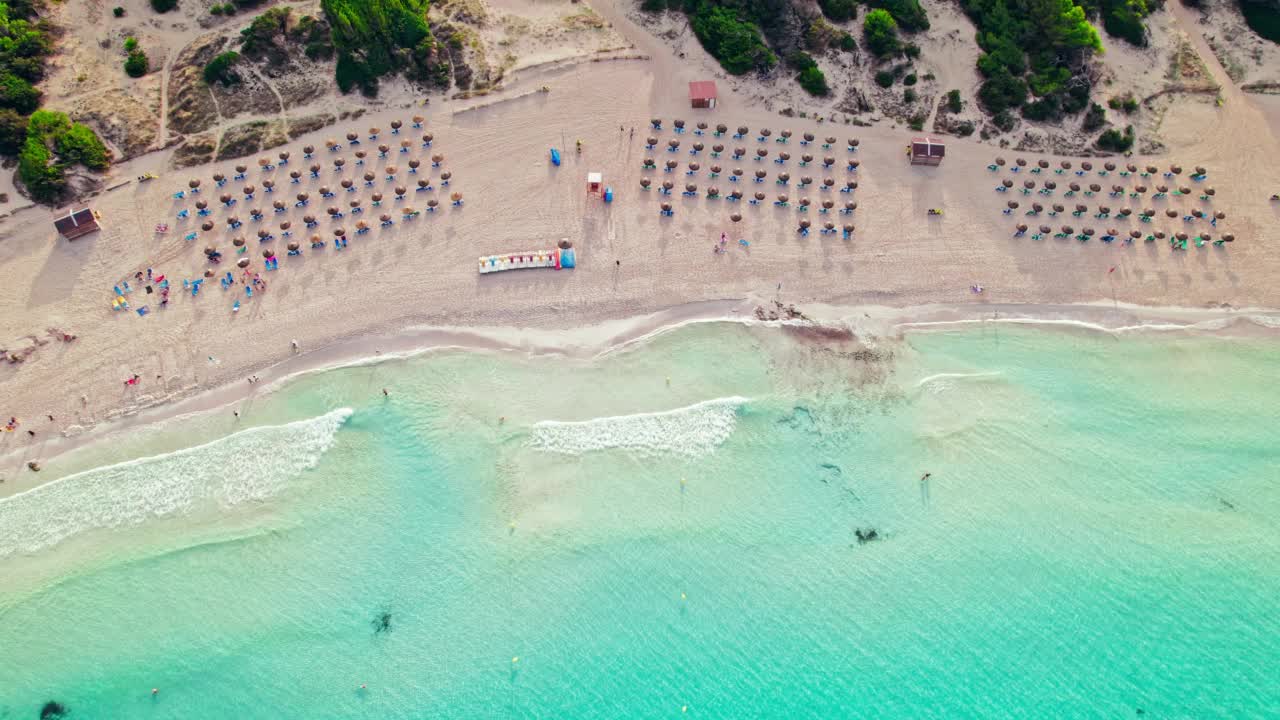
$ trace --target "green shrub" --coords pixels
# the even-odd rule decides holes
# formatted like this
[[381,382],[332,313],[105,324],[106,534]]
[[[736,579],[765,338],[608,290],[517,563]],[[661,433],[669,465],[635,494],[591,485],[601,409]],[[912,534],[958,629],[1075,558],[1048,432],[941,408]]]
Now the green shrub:
[[62,166],[55,164],[51,164],[52,158],[50,151],[42,138],[29,135],[24,142],[18,161],[18,176],[34,198],[47,203],[54,200],[65,190],[65,179]]
[[1002,131],[1008,131],[1013,129],[1016,124],[1016,120],[1012,114],[1006,109],[998,112],[993,115],[992,120],[993,124]]
[[1098,148],[1114,152],[1126,152],[1132,148],[1135,138],[1134,130],[1132,125],[1126,127],[1123,133],[1114,128],[1104,131],[1099,137],[1096,143]]
[[130,77],[137,78],[141,77],[147,73],[149,69],[149,60],[145,52],[140,50],[136,50],[128,55],[125,61],[124,66],[125,71]]
[[[91,169],[101,171],[107,169],[110,158],[106,147],[93,131],[86,126],[71,122],[65,113],[39,109],[28,119],[18,161],[18,176],[34,198],[43,202],[55,201],[62,194],[66,186],[64,170],[67,165],[81,164]],[[0,120],[9,123],[14,118],[0,115]],[[59,158],[55,162],[53,152],[56,147]],[[10,133],[15,129],[6,127],[5,132]]]
[[159,13],[166,13],[176,8],[179,0],[150,0],[152,8]]
[[113,16],[117,18],[123,17],[125,14],[125,10],[122,6],[117,6],[113,8]]
[[655,13],[667,11],[668,5],[667,0],[643,0],[641,4],[641,10],[646,12]]
[[990,112],[994,114],[1025,103],[1027,92],[1026,86],[1022,79],[1013,75],[1003,67],[999,67],[981,86],[978,93],[978,98],[982,105]]
[[92,170],[103,171],[109,167],[109,153],[100,138],[87,126],[75,122],[61,135],[57,136],[55,141],[58,154],[63,161],[69,164],[80,164]]
[[811,55],[805,52],[797,50],[787,55],[787,63],[794,69],[798,71],[803,71],[816,66],[816,62]]
[[916,113],[908,118],[908,126],[911,130],[918,131],[922,131],[927,115],[923,113]]
[[290,32],[290,38],[295,41],[304,43],[306,56],[313,60],[330,59],[334,53],[330,30],[327,24],[319,21],[314,17],[307,15],[300,18],[297,24]]
[[203,78],[206,84],[220,83],[224,86],[229,86],[237,83],[241,80],[232,68],[240,58],[240,54],[234,51],[227,51],[216,56],[203,68]]
[[800,72],[798,79],[799,83],[804,90],[810,94],[816,96],[827,96],[830,92],[823,71],[815,65],[807,68]]
[[906,86],[911,86],[915,85],[918,81],[917,75],[913,72],[914,73],[907,74],[903,79],[903,84]]
[[819,0],[819,5],[822,12],[829,19],[836,22],[845,22],[851,20],[856,14],[856,0]]
[[962,121],[955,129],[958,135],[962,137],[967,137],[973,134],[976,128],[975,124],[971,121]]
[[913,43],[907,43],[902,46],[902,52],[907,58],[916,59],[920,57],[921,51],[920,47]]
[[125,38],[123,47],[126,52],[131,52],[137,49],[138,45],[138,40],[134,37],[130,36]]
[[1082,129],[1086,132],[1092,132],[1103,127],[1106,123],[1106,116],[1105,109],[1100,105],[1096,103],[1092,103],[1085,115],[1082,125]]
[[0,155],[11,156],[17,154],[25,142],[28,119],[10,108],[2,108],[0,112]]
[[926,12],[917,0],[872,0],[866,4],[872,7],[884,9],[893,17],[899,27],[906,32],[911,33],[929,29],[930,25]]
[[8,72],[0,72],[0,107],[9,108],[21,113],[29,113],[34,111],[38,106],[41,99],[41,92],[25,79]]
[[895,83],[895,76],[893,72],[889,70],[881,70],[876,73],[874,78],[877,85],[883,88],[889,88]]
[[1061,118],[1061,106],[1056,96],[1048,96],[1023,105],[1021,110],[1023,117],[1035,121],[1054,121]]
[[337,57],[336,80],[344,93],[358,87],[365,95],[377,95],[379,77],[394,74],[403,74],[412,81],[439,83],[441,79],[448,83],[448,60],[439,49],[427,23],[428,0],[322,0],[321,5],[331,30],[332,44]]
[[1139,104],[1130,93],[1121,96],[1113,97],[1108,101],[1108,108],[1130,114],[1137,111]]
[[911,88],[904,89],[903,98],[904,102],[909,104],[914,102],[917,98],[917,94],[915,90]]
[[[979,101],[989,112],[996,114],[1025,102],[1028,89],[1038,98],[1051,100],[1030,110],[1031,115],[1073,114],[1088,108],[1090,88],[1088,78],[1072,71],[1084,63],[1088,55],[1102,51],[1101,39],[1086,18],[1085,9],[1071,0],[960,0],[963,8],[977,28],[977,41],[982,52],[978,60],[978,69],[986,79],[979,93]],[[1104,2],[1123,2],[1127,0],[1081,0],[1096,12]]]
[[853,35],[847,32],[843,32],[839,37],[838,44],[841,50],[848,52],[854,52],[857,48],[856,40]]
[[[1143,20],[1151,12],[1145,0],[1099,0],[1104,29],[1109,35],[1123,39],[1136,46],[1143,47],[1147,45],[1146,28]],[[1156,0],[1154,5],[1158,6],[1163,0]]]
[[865,18],[863,27],[868,49],[874,54],[880,57],[884,57],[894,54],[901,48],[897,35],[897,25],[892,16],[882,8],[870,11]]
[[720,62],[721,66],[730,74],[741,75],[754,70],[766,70],[776,65],[777,58],[764,44],[758,29],[753,23],[741,20],[735,11],[726,7],[703,4],[698,9],[691,22],[695,34],[705,49]]
[[954,114],[961,112],[963,106],[960,91],[954,88],[947,93],[945,106],[947,111]]

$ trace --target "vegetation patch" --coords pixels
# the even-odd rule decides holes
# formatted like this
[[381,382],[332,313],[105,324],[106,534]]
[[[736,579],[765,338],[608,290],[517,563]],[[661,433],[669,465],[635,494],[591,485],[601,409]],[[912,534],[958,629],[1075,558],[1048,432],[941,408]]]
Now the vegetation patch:
[[1092,54],[1103,51],[1099,34],[1086,18],[1085,9],[1070,0],[961,0],[962,6],[978,28],[978,43],[983,52],[976,63],[984,79],[978,94],[979,101],[1002,130],[1013,126],[1013,119],[999,116],[1015,108],[1023,108],[1024,116],[1036,120],[1058,120],[1065,114],[1074,114],[1088,108],[1091,89],[1087,75],[1082,70]]
[[336,79],[340,89],[345,93],[357,88],[367,96],[377,95],[379,79],[384,76],[402,74],[411,81],[431,86],[448,87],[451,70],[450,63],[432,34],[427,22],[428,0],[321,0],[325,17],[332,29],[332,45],[337,56]]
[[66,189],[65,171],[69,166],[80,165],[95,171],[104,171],[109,167],[110,154],[96,134],[86,126],[71,122],[65,113],[40,109],[32,114],[28,123],[18,162],[18,175],[34,199],[43,202],[52,202],[58,199]]

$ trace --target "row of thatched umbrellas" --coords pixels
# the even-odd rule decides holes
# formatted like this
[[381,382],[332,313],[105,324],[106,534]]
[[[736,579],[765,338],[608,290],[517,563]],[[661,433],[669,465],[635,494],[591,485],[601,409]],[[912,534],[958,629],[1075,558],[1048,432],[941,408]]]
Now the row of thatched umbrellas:
[[[1168,233],[1157,230],[1148,234],[1155,239],[1164,239],[1169,236],[1179,241],[1185,241],[1193,237],[1187,233],[1181,232]],[[1076,234],[1076,229],[1070,225],[1062,225],[1059,230],[1059,235],[1068,236]],[[1086,237],[1092,237],[1098,233],[1091,226],[1080,229],[1080,235]],[[1136,228],[1127,232],[1129,238],[1138,239],[1144,237],[1144,233]],[[1122,233],[1118,228],[1108,228],[1105,237],[1121,237]],[[1049,234],[1055,232],[1050,225],[1040,225],[1038,231],[1042,234]],[[1209,233],[1198,233],[1194,238],[1205,241],[1211,241],[1214,237]],[[1232,242],[1236,239],[1233,234],[1228,233],[1222,235],[1220,239],[1223,242]],[[1016,227],[1019,233],[1025,233],[1030,227],[1025,224],[1018,224]]]
[[[657,161],[653,158],[645,158],[642,162],[641,170],[654,170],[658,168]],[[679,167],[680,163],[675,160],[665,160],[663,166],[669,173]],[[860,166],[860,161],[850,159],[846,164],[846,170],[855,173]],[[822,169],[831,170],[835,162],[834,158],[828,157],[823,159]],[[687,165],[689,172],[696,172],[702,168],[701,163],[691,160]],[[810,164],[814,158],[810,155],[804,155],[799,165],[804,167]],[[709,169],[713,173],[719,174],[723,168],[718,164],[712,164]],[[743,169],[734,167],[733,174],[739,176],[743,175]],[[764,177],[767,173],[762,170],[755,170],[756,177]],[[779,154],[781,158],[785,160],[790,159],[790,155],[784,152]],[[764,149],[756,151],[761,154],[768,154]],[[736,157],[739,161],[742,158]]]
[[[332,165],[335,172],[342,172],[346,164],[346,158],[342,156],[332,159]],[[246,165],[236,165],[234,178],[247,181],[245,175],[248,169]],[[407,165],[412,175],[423,165],[421,160],[416,158],[408,160]],[[445,159],[443,154],[436,153],[431,156],[431,167],[439,167]],[[188,189],[197,190],[202,186],[202,179],[192,177],[188,182]],[[312,177],[317,176],[323,169],[322,163],[311,163],[309,169]],[[290,179],[301,180],[306,173],[301,168],[289,171]],[[393,176],[400,171],[396,165],[387,165],[380,172]],[[212,177],[214,183],[220,185],[226,182],[227,176],[223,173],[214,173]],[[364,174],[365,180],[372,180],[376,173],[367,169]],[[268,179],[261,180],[265,187],[271,187],[275,181]],[[259,158],[259,166],[269,165],[269,158]],[[280,152],[280,157],[287,162],[289,152]],[[357,159],[364,159],[364,151],[356,151]]]
[[[1167,173],[1174,175],[1179,175],[1183,173],[1183,167],[1177,164],[1169,166]],[[1160,172],[1159,168],[1154,165],[1147,165],[1141,172],[1150,175],[1156,174]],[[1202,166],[1196,166],[1192,175],[1196,177],[1202,177],[1207,175],[1207,169]],[[1139,165],[1127,163],[1123,172],[1134,173],[1140,173]],[[1113,162],[1105,162],[1102,167],[1107,172],[1116,171],[1119,166]],[[1052,167],[1049,161],[1042,159],[1036,162],[1035,168],[1046,169]],[[1080,169],[1084,171],[1090,171],[1094,169],[1093,163],[1083,160],[1080,164]],[[1069,170],[1073,168],[1073,162],[1064,160],[1059,163],[1059,168],[1063,170]],[[1014,167],[1020,168],[1028,166],[1028,160],[1021,158],[1016,158]],[[997,157],[992,167],[1004,167],[1007,163],[1003,157]]]
[[[742,139],[751,134],[750,128],[746,125],[737,127],[733,138]],[[718,137],[722,136],[730,130],[726,124],[717,124],[712,131],[713,136]],[[782,129],[779,134],[778,141],[784,143],[790,140],[794,134],[790,129]],[[686,122],[682,119],[676,119],[671,122],[677,134],[686,130]],[[696,124],[695,134],[700,135],[704,134],[711,129],[708,123],[701,121]],[[809,144],[816,141],[815,134],[806,131],[801,137],[801,144]],[[758,139],[765,139],[773,136],[773,131],[768,128],[760,128],[757,132]],[[855,150],[860,144],[860,138],[848,138],[846,142],[848,149]],[[662,118],[651,118],[650,125],[653,130],[662,130]],[[837,143],[837,138],[833,136],[826,136],[823,140],[824,146],[831,146]],[[653,145],[657,142],[650,135],[649,144]]]
[[[858,188],[858,182],[854,180],[845,180],[841,192],[850,192]],[[776,185],[788,185],[791,178],[788,173],[781,173],[777,176]],[[836,186],[836,181],[831,178],[824,178],[820,184],[820,188],[830,189]],[[813,178],[805,176],[798,179],[798,186],[803,188],[813,184]],[[646,177],[640,179],[640,186],[646,190],[653,185],[653,180]],[[671,181],[663,181],[660,186],[664,191],[670,191],[676,185]],[[762,182],[765,176],[761,170],[756,173],[757,182]],[[696,185],[687,182],[686,189],[693,188],[696,192]],[[716,177],[719,173],[713,173],[712,178]]]
[[[345,216],[340,206],[329,206],[326,213],[332,218],[339,218]],[[232,215],[225,218],[225,223],[231,227],[238,227],[243,223],[238,215]],[[359,211],[362,207],[362,200],[356,199],[348,202],[348,210]],[[211,220],[206,220],[201,224],[201,229],[206,232],[212,231],[217,225]],[[426,204],[430,211],[434,211],[441,203],[435,199],[430,199]],[[464,198],[461,192],[453,192],[450,197],[453,202],[458,203]],[[303,217],[303,222],[309,225],[316,221],[316,215],[308,214]],[[250,211],[251,216],[260,219],[265,216],[259,208]],[[411,207],[401,207],[402,214],[408,215],[417,212]],[[280,226],[282,230],[288,230],[291,226],[291,221],[281,221]],[[278,210],[284,210],[284,203],[277,200],[274,207]],[[374,193],[373,202],[380,202],[382,198],[381,193]],[[259,231],[259,237],[266,237],[266,231]],[[384,221],[391,218],[385,214],[381,216]],[[300,193],[299,197],[304,198],[307,193]]]
[[[710,146],[710,153],[712,157],[718,157],[725,152],[725,145],[717,143]],[[690,147],[689,154],[696,155],[707,149],[705,144],[701,142],[693,142]],[[733,148],[731,153],[734,159],[743,159],[747,154],[747,148],[738,146]],[[789,151],[780,151],[775,161],[780,164],[789,161],[793,156]],[[808,153],[802,153],[800,157],[800,164],[805,165],[815,162],[815,155]],[[829,169],[835,165],[836,159],[831,156],[824,156],[821,160],[822,167]],[[681,143],[679,139],[672,139],[667,142],[669,152],[675,152],[679,150]],[[754,156],[758,159],[763,159],[769,156],[770,152],[767,148],[757,148],[754,152]],[[846,162],[852,168],[858,167],[860,161],[850,160]],[[645,166],[652,167],[653,159],[646,159]],[[656,137],[648,139],[656,143]],[[652,150],[652,144],[647,147]]]
[[[1227,217],[1226,213],[1221,211],[1207,213],[1199,209],[1192,209],[1184,216],[1199,219],[1211,218],[1221,220]],[[1028,214],[1036,214],[1045,210],[1045,206],[1038,203],[1032,203]],[[1088,212],[1088,206],[1083,204],[1075,204],[1072,212],[1077,215]],[[1099,215],[1108,216],[1112,214],[1112,209],[1108,206],[1097,206],[1096,211]],[[1157,214],[1153,208],[1146,208],[1139,213],[1139,217],[1151,218]],[[1169,208],[1165,210],[1166,217],[1175,218],[1181,216],[1182,212],[1173,208]],[[1119,217],[1128,217],[1133,214],[1133,210],[1129,208],[1121,208],[1115,212]],[[1051,204],[1052,212],[1056,214],[1067,211],[1063,204]],[[1019,209],[1020,203],[1016,201],[1009,201],[1006,205],[1010,210]]]
[[[1138,185],[1128,188],[1118,184],[1111,184],[1110,191],[1114,194],[1123,194],[1127,192],[1133,194],[1144,194],[1149,191],[1146,185]],[[1071,182],[1066,185],[1071,192],[1078,192],[1086,188],[1088,192],[1103,192],[1103,185],[1096,183],[1092,183],[1085,186],[1075,182]],[[1189,195],[1194,194],[1192,188],[1188,186],[1177,186],[1176,193],[1182,195]],[[1037,188],[1037,181],[1028,179],[1022,182],[1022,187],[1028,190]],[[1212,187],[1206,187],[1199,190],[1203,196],[1212,197],[1216,195],[1216,190]],[[1165,194],[1170,192],[1170,187],[1163,184],[1154,186],[1155,191],[1159,194]],[[1059,184],[1054,181],[1044,181],[1042,187],[1048,190],[1056,190]],[[1005,188],[1011,188],[1015,187],[1015,181],[1011,179],[1003,179],[1000,184]]]
[[[858,206],[857,202],[851,201],[842,202],[841,213],[846,214],[852,213]],[[773,204],[780,206],[789,206],[791,197],[786,194],[778,194]],[[757,205],[767,199],[767,195],[762,192],[755,192],[750,204]],[[797,202],[797,208],[801,210],[806,209],[813,204],[808,197],[801,197]],[[824,200],[819,204],[824,213],[836,207],[836,202],[829,200]],[[707,198],[714,198],[721,197],[718,188],[708,188],[707,193]],[[744,195],[741,191],[733,190],[728,197],[734,200],[740,200]],[[660,204],[663,210],[670,210],[670,203],[664,202]],[[696,192],[696,188],[686,190],[686,193],[691,194]]]
[[[223,192],[219,196],[219,201],[225,206],[230,207],[235,194]],[[242,187],[242,193],[248,198],[254,196],[258,188],[251,183]],[[340,188],[349,191],[355,191],[355,181],[350,179],[343,179],[339,184]],[[431,179],[423,177],[416,180],[416,186],[421,189],[431,188]],[[331,186],[323,185],[317,189],[321,196],[329,196],[333,192]],[[452,177],[452,173],[447,171],[438,176],[443,184],[448,184]],[[398,197],[407,193],[407,186],[400,185],[395,187],[394,192]],[[208,208],[209,202],[202,199],[197,201],[195,205],[198,210],[204,210]],[[275,185],[271,180],[265,180],[262,185],[269,192],[274,191]],[[305,202],[311,195],[306,192],[299,192],[296,196],[299,202]],[[366,183],[372,183],[373,179],[370,174],[366,172],[365,177]],[[383,194],[379,192],[374,192],[375,200],[380,200]],[[274,204],[279,208],[281,201],[277,200]]]

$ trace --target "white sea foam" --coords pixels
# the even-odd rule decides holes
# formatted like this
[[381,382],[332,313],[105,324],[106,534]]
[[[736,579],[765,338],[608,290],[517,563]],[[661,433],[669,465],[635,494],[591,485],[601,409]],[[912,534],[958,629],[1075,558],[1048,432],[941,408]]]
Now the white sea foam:
[[926,390],[930,392],[939,392],[948,390],[956,383],[952,381],[989,378],[1001,376],[1001,372],[990,372],[960,373],[937,373],[920,379],[915,385],[915,390]]
[[150,518],[170,516],[190,511],[197,504],[211,502],[226,508],[269,497],[283,489],[289,481],[316,465],[322,455],[332,446],[336,433],[353,411],[344,407],[318,417],[282,425],[251,428],[199,446],[77,473],[0,501],[0,558],[19,552],[34,552],[86,531],[138,524]]
[[708,400],[685,407],[666,411],[600,418],[576,422],[544,421],[533,425],[529,445],[543,451],[574,455],[600,450],[621,449],[645,455],[673,454],[689,456],[700,456],[712,452],[730,436],[736,427],[738,409],[749,401],[745,398],[736,396]]

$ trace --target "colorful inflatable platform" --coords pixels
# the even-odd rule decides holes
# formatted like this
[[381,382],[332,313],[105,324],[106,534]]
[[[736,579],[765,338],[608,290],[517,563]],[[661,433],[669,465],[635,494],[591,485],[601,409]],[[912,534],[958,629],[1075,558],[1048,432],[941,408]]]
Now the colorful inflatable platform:
[[527,251],[480,257],[478,263],[478,271],[482,274],[511,270],[538,268],[570,269],[575,267],[575,253],[573,248]]

